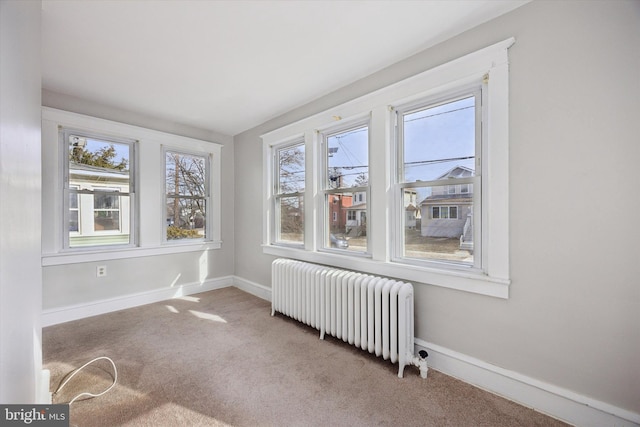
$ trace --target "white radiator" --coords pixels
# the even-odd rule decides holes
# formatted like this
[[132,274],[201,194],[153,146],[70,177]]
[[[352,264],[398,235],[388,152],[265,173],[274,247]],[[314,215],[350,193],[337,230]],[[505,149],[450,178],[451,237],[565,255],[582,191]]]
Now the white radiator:
[[319,330],[321,340],[326,333],[342,340],[399,365],[398,376],[402,378],[405,365],[413,364],[419,367],[423,379],[427,376],[426,352],[421,352],[420,358],[413,355],[414,341],[414,309],[413,286],[409,283],[378,277],[356,272],[287,259],[276,259],[272,265],[272,315],[278,312]]

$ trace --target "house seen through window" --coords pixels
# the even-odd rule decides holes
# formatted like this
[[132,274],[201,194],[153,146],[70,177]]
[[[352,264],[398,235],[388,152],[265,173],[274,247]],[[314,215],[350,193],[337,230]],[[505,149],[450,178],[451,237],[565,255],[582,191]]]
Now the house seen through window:
[[369,186],[369,127],[365,124],[356,124],[351,127],[326,132],[323,136],[325,151],[325,165],[324,186],[325,202],[324,247],[360,252],[367,252],[368,248],[367,237],[368,231],[366,218],[367,209],[366,196]]
[[65,220],[67,232],[65,239],[66,247],[71,248],[117,245],[128,245],[134,243],[132,236],[133,188],[132,170],[133,160],[133,141],[122,141],[105,137],[86,135],[78,132],[64,131],[62,135],[65,142],[67,157],[64,186],[67,194],[65,206]]

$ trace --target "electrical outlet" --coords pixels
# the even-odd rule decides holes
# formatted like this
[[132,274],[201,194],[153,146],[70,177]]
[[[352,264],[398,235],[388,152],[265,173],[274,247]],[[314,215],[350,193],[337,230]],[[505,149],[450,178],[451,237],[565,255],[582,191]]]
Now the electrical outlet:
[[99,277],[103,277],[107,276],[107,267],[105,266],[97,266],[96,271],[96,276]]

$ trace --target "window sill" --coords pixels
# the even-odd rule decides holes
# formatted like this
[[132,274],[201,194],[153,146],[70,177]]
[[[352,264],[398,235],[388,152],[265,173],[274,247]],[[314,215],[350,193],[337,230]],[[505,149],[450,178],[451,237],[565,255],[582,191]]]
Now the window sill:
[[42,254],[42,266],[49,266],[113,260],[131,258],[164,255],[191,252],[196,252],[213,250],[221,248],[222,241],[206,242],[201,242],[168,244],[158,247],[152,247],[146,248],[142,247],[128,248],[102,248],[98,250],[84,250],[47,254]]
[[448,270],[424,267],[394,262],[377,261],[368,258],[347,256],[335,253],[306,251],[307,250],[269,245],[263,245],[263,252],[266,254],[333,266],[378,275],[447,288],[505,299],[509,299],[509,290],[510,280],[493,277],[485,274],[468,271]]

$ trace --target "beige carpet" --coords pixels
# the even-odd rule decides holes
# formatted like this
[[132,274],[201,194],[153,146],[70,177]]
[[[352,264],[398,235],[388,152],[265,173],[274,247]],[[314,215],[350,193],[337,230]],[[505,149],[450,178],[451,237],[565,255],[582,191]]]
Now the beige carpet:
[[[406,367],[404,379],[398,379],[395,365],[332,338],[320,341],[317,331],[280,315],[270,317],[270,303],[232,287],[48,327],[43,332],[44,367],[51,370],[53,392],[70,371],[99,356],[109,356],[118,367],[118,383],[109,393],[97,398],[77,401],[71,405],[71,424],[77,426],[394,426],[558,426],[565,424],[430,369],[427,380],[420,378],[416,367]],[[77,375],[54,398],[54,403],[64,403],[83,391],[98,393],[111,385],[111,365],[102,359]]]

